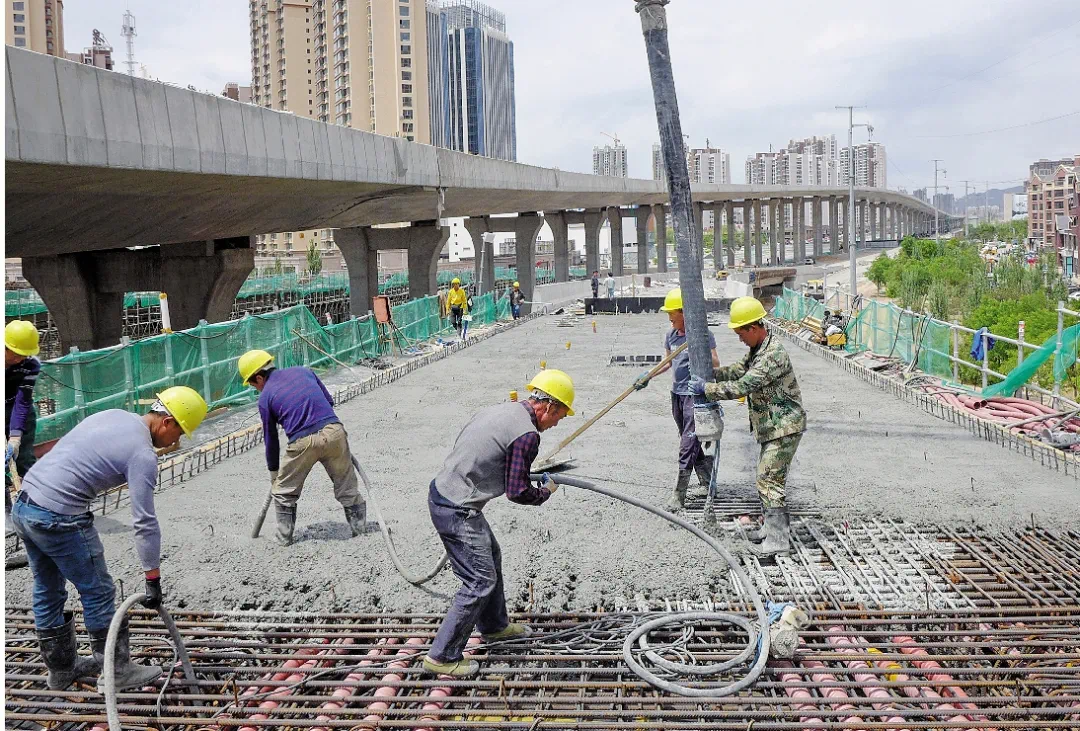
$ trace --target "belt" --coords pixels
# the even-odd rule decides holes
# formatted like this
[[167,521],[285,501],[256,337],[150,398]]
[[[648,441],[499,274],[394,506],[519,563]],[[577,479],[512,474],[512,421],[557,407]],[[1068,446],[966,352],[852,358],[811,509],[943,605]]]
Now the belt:
[[39,508],[43,508],[30,498],[28,494],[25,490],[21,490],[18,494],[16,498],[16,502],[22,502],[31,506]]

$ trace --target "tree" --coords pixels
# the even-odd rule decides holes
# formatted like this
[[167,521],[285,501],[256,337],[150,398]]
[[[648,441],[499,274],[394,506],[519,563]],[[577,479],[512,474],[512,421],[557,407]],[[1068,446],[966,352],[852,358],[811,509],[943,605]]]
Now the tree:
[[275,257],[275,260],[273,270],[274,275],[280,276],[284,273],[282,261],[279,257]]
[[893,260],[886,252],[882,252],[874,261],[869,268],[867,274],[867,278],[874,283],[879,293],[889,278],[890,272],[893,267]]
[[307,250],[307,268],[312,276],[318,276],[322,269],[323,265],[321,254],[318,249],[315,241],[311,241]]

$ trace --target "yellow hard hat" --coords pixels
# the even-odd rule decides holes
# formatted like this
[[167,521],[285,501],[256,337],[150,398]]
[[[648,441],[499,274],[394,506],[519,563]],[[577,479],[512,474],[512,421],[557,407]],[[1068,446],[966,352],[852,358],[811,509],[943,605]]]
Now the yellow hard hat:
[[520,285],[518,281],[514,281],[513,284],[514,287],[520,287]]
[[202,422],[208,411],[207,404],[200,394],[190,387],[182,386],[175,386],[164,390],[156,396],[189,438]]
[[459,285],[461,284],[461,280],[456,277],[451,280],[451,284],[454,285],[456,284]]
[[39,334],[36,328],[31,322],[24,320],[13,320],[5,326],[5,347],[15,353],[22,356],[34,356],[40,352],[39,343]]
[[760,301],[750,296],[743,296],[734,300],[731,305],[729,327],[735,329],[757,322],[767,317],[767,313]]
[[572,407],[575,394],[574,386],[571,378],[564,371],[553,369],[543,369],[525,387],[530,391],[539,391],[551,397],[568,408],[567,416],[573,416],[575,412]]
[[661,307],[661,311],[666,312],[677,311],[683,309],[683,302],[681,288],[676,288],[666,293],[664,305]]
[[243,383],[247,384],[252,377],[274,361],[274,357],[265,350],[250,350],[241,356],[238,361],[238,366],[239,374]]

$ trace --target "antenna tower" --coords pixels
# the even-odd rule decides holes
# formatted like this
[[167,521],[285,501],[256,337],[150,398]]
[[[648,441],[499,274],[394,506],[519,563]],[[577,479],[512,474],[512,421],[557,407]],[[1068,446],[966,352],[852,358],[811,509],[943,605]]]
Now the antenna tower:
[[122,35],[125,37],[127,50],[127,59],[125,63],[128,68],[127,73],[133,76],[135,72],[136,60],[135,62],[133,40],[136,35],[135,22],[135,18],[128,9],[123,17]]

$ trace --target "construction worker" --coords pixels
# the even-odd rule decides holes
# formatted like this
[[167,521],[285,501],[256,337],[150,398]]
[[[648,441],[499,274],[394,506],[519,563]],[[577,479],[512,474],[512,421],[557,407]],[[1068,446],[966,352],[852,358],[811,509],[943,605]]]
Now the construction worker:
[[592,296],[594,299],[598,298],[599,286],[599,275],[598,271],[594,270],[591,277],[591,286]]
[[801,402],[801,393],[788,355],[779,340],[770,333],[764,323],[766,312],[760,301],[749,296],[737,298],[731,305],[729,326],[750,350],[740,362],[715,369],[714,374],[715,383],[707,383],[695,376],[690,379],[690,389],[694,394],[703,395],[710,401],[727,400],[748,396],[750,427],[761,447],[757,470],[757,488],[764,508],[765,522],[762,530],[751,532],[750,539],[763,541],[757,549],[762,556],[790,551],[790,524],[785,499],[785,485],[789,469],[806,426],[806,415]]
[[[307,476],[316,463],[321,463],[333,482],[335,497],[343,507],[353,537],[368,532],[371,527],[366,520],[366,504],[360,493],[346,431],[333,408],[333,400],[323,383],[311,369],[303,367],[275,369],[273,356],[264,350],[250,350],[239,358],[238,367],[241,380],[259,391],[258,407],[264,431],[266,464],[269,471],[277,521],[277,540],[282,545],[292,545],[298,502]],[[278,424],[284,430],[288,441],[283,461],[279,456]]]
[[525,303],[526,299],[524,293],[520,290],[520,285],[518,281],[513,281],[513,289],[510,296],[510,302],[513,319],[518,319],[521,315],[521,306]]
[[446,303],[452,325],[454,329],[460,331],[462,327],[463,317],[468,311],[468,297],[466,292],[461,286],[461,280],[456,277],[451,280],[451,288],[447,294]]
[[491,406],[477,413],[457,436],[453,449],[429,489],[428,510],[449,556],[452,569],[462,583],[422,665],[429,672],[460,677],[474,675],[479,669],[476,661],[463,659],[463,650],[475,626],[479,629],[485,641],[492,642],[528,636],[532,630],[526,625],[509,622],[505,602],[500,546],[482,512],[488,501],[505,494],[514,503],[541,506],[558,488],[546,475],[536,486],[530,481],[529,470],[539,450],[540,433],[556,425],[564,416],[573,416],[574,386],[569,376],[560,370],[544,369],[526,386],[533,394],[524,402],[508,402]]
[[[714,458],[705,455],[701,444],[696,436],[694,418],[694,397],[689,389],[690,371],[689,349],[677,355],[655,375],[672,370],[671,403],[672,412],[680,437],[678,477],[668,507],[671,511],[683,509],[691,475],[696,471],[700,485],[707,488],[710,483]],[[681,290],[677,288],[667,293],[661,311],[667,312],[671,326],[664,339],[665,356],[669,355],[686,341],[685,320]],[[714,335],[709,330],[708,335],[713,367],[720,366]],[[647,370],[635,380],[634,387],[638,390],[644,389],[651,379]]]
[[[100,495],[127,482],[136,549],[145,574],[145,607],[153,609],[161,605],[160,549],[161,535],[153,501],[159,468],[154,448],[171,446],[185,433],[189,438],[205,417],[208,405],[195,390],[181,385],[163,390],[144,417],[117,408],[87,416],[27,472],[11,513],[15,529],[25,544],[34,582],[33,609],[40,650],[48,671],[48,688],[62,691],[78,679],[98,674],[104,662],[108,632],[115,610],[113,581],[105,565],[103,545],[94,526],[91,504]],[[159,676],[162,668],[131,663],[128,626],[126,618],[119,630],[114,656],[116,690],[146,686]],[[94,657],[77,656],[73,613],[64,611],[67,595],[65,582],[72,582],[79,594]]]
[[614,299],[615,295],[616,282],[611,271],[609,271],[605,281],[605,286],[607,293],[607,299]]
[[[7,442],[5,452],[5,470],[13,459],[19,476],[25,476],[36,460],[34,449],[37,417],[32,394],[40,371],[40,362],[35,356],[40,352],[38,331],[32,323],[24,320],[13,320],[5,326],[6,413],[5,418],[5,437]],[[6,508],[11,509],[7,502],[11,497],[6,493]]]

